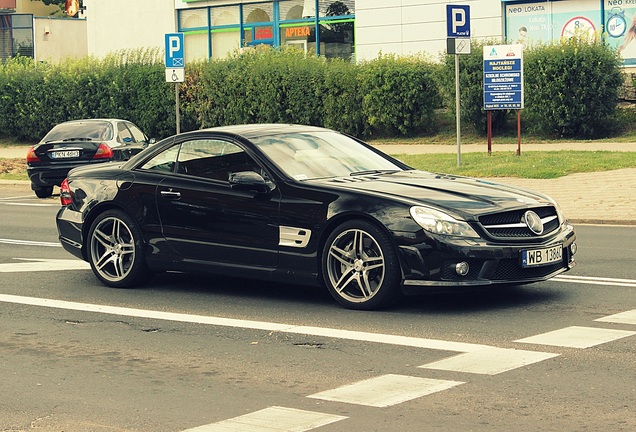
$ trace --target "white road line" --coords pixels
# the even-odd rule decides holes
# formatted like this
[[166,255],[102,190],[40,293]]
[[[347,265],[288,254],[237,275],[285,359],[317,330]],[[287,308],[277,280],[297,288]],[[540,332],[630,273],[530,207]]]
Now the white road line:
[[308,396],[310,398],[375,407],[387,407],[437,392],[445,390],[464,383],[465,382],[434,379],[388,374],[318,393]]
[[[9,244],[20,245],[33,246],[56,247],[61,247],[61,244],[58,242],[48,242],[32,241],[24,240],[10,239],[0,238],[0,244]],[[15,258],[18,259],[20,258]]]
[[447,358],[431,363],[424,365],[418,367],[421,368],[490,375],[494,375],[555,357],[559,355],[558,354],[491,347],[480,351],[462,354]]
[[24,195],[22,196],[4,197],[0,198],[0,202],[3,201],[7,201],[17,199],[31,198],[31,199],[35,197],[32,195]]
[[3,294],[0,294],[0,302],[20,304],[114,315],[191,323],[249,329],[272,331],[284,333],[308,335],[402,346],[457,352],[471,352],[493,347],[484,345],[413,337],[376,333],[342,330],[337,329],[295,325],[209,316],[176,313],[102,305]]
[[188,429],[182,432],[303,432],[342,420],[346,419],[349,417],[282,407],[275,406],[234,418],[211,424]]
[[43,207],[60,207],[60,204],[56,204],[36,203],[24,203],[4,202],[0,201],[0,205],[15,206],[22,206]]
[[549,280],[554,281],[570,283],[575,283],[597,285],[626,286],[624,287],[636,287],[636,280],[632,279],[603,278],[599,277],[575,276],[565,275],[559,275]]
[[610,329],[586,327],[572,326],[566,328],[549,332],[515,341],[516,342],[545,345],[574,348],[587,348],[606,343],[630,336],[636,335],[636,332]]
[[81,260],[68,260],[64,259],[60,260],[56,259],[33,259],[19,258],[23,262],[13,263],[4,263],[0,264],[0,273],[30,272],[43,271],[47,272],[52,271],[81,270],[86,270],[90,269],[90,265],[86,262]]
[[625,324],[632,324],[636,325],[636,309],[633,310],[615,314],[605,317],[597,319],[594,321],[605,322]]

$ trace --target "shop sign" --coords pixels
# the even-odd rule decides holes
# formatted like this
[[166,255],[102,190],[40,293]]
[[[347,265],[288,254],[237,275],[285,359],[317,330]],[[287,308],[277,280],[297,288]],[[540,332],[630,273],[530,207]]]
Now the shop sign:
[[311,28],[308,26],[304,26],[302,27],[289,27],[285,28],[285,37],[288,38],[301,37],[305,37],[310,36],[310,32]]
[[256,40],[271,39],[273,39],[273,30],[271,26],[269,27],[259,27],[255,29],[255,33],[254,36]]

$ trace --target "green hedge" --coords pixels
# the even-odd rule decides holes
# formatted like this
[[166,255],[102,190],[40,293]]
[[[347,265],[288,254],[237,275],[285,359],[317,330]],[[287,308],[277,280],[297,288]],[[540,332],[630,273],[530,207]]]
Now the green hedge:
[[421,134],[433,130],[432,117],[440,99],[433,64],[420,59],[385,57],[358,65],[340,60],[327,60],[293,49],[276,50],[264,48],[237,53],[230,58],[192,66],[197,78],[188,83],[186,93],[190,99],[186,102],[202,127],[230,124],[275,122],[317,125],[329,127],[354,135],[406,135]]
[[34,63],[32,59],[19,57],[0,64],[0,135],[27,141],[37,141],[56,124],[70,119],[107,117],[128,119],[139,125],[151,137],[163,137],[174,133],[175,125],[174,89],[165,82],[164,67],[160,62],[158,51],[121,51],[101,60],[90,58],[65,61],[59,64]]
[[[437,130],[434,114],[439,107],[454,110],[454,56],[444,56],[441,63],[418,56],[399,57],[390,55],[357,64],[340,60],[328,60],[293,49],[256,48],[238,52],[228,59],[189,63],[186,69],[186,80],[180,87],[181,131],[230,124],[272,122],[308,124],[329,127],[357,136],[425,135]],[[36,142],[54,125],[65,120],[81,118],[116,117],[128,119],[139,125],[151,137],[159,139],[175,133],[175,106],[174,85],[165,82],[163,58],[158,50],[120,51],[104,59],[68,60],[59,64],[34,63],[30,58],[16,58],[0,64],[0,135]],[[613,122],[622,75],[619,55],[602,42],[572,40],[559,44],[532,47],[525,52],[525,108],[522,112],[524,127],[539,134],[584,138],[610,135],[620,122]],[[472,54],[460,57],[462,121],[480,133],[485,133],[485,113],[483,109],[482,44],[473,43]],[[494,111],[494,130],[506,128],[511,113],[505,111]]]
[[[589,41],[585,39],[572,38],[547,45],[535,45],[524,50],[524,77],[525,93],[524,108],[521,112],[523,128],[528,132],[548,137],[595,138],[614,135],[623,125],[615,121],[619,91],[624,81],[620,58],[617,52],[603,41]],[[471,126],[475,132],[483,134],[486,130],[486,113],[483,107],[483,45],[496,45],[497,42],[489,41],[485,43],[472,42],[470,55],[460,55],[460,92],[462,122]],[[441,79],[445,103],[454,113],[455,89],[455,56],[443,56],[444,72]],[[493,114],[493,131],[515,128],[513,111],[495,110]]]
[[624,81],[619,54],[602,41],[594,42],[572,38],[561,43],[535,47],[525,55],[525,68],[524,72],[526,83],[525,95],[526,107],[522,116],[532,132],[553,136],[575,138],[598,138],[612,135],[619,126],[614,120],[616,115],[618,94]]

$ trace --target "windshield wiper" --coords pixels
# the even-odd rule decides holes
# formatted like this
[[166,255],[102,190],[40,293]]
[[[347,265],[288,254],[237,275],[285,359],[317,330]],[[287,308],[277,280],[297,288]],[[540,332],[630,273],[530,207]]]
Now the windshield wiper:
[[377,170],[367,170],[355,172],[350,173],[350,176],[366,175],[371,174],[381,174],[392,173],[400,171],[401,170],[393,169],[379,170],[375,169]]

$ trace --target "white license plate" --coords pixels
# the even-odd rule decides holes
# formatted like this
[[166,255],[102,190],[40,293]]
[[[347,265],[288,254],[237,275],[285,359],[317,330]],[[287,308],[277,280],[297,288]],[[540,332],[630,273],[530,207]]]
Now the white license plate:
[[54,159],[74,158],[79,157],[79,150],[69,150],[67,151],[60,151],[52,152],[51,154],[51,158]]
[[561,244],[554,246],[540,249],[524,250],[521,251],[522,263],[522,267],[530,267],[547,265],[562,261],[563,257],[563,248]]

